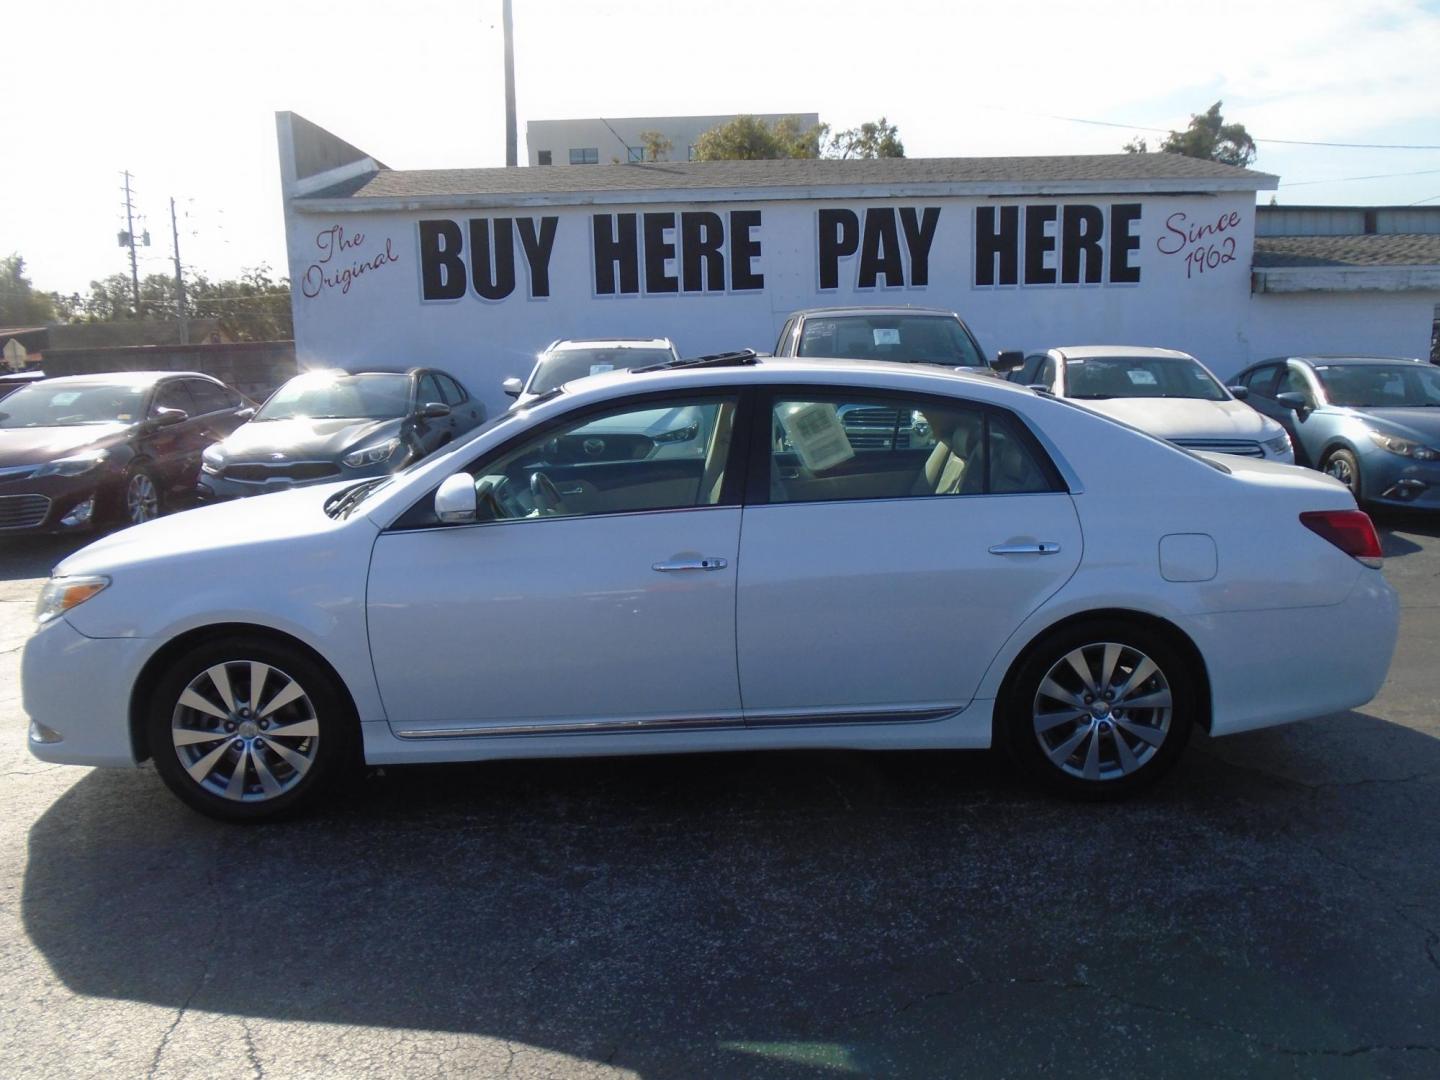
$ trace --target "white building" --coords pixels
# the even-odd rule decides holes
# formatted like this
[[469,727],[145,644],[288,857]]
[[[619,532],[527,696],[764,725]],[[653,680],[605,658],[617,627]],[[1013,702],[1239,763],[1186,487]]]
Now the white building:
[[[736,115],[622,118],[598,118],[528,121],[526,125],[527,156],[529,165],[577,165],[639,162],[646,159],[644,133],[657,132],[670,141],[671,149],[658,160],[681,161],[693,160],[695,145],[703,133],[736,119]],[[758,118],[771,125],[786,119],[793,120],[801,132],[819,125],[818,113],[759,114]]]
[[790,311],[819,305],[909,303],[955,309],[989,350],[1095,343],[1167,346],[1195,353],[1225,377],[1255,359],[1287,352],[1347,352],[1426,356],[1440,290],[1440,235],[1256,236],[1256,192],[1275,188],[1276,177],[1206,161],[1165,154],[1006,158],[742,161],[607,165],[586,169],[395,170],[291,113],[277,117],[297,350],[302,364],[433,363],[452,371],[493,407],[504,406],[501,379],[526,372],[538,350],[558,337],[669,336],[690,354],[747,346],[768,350]]

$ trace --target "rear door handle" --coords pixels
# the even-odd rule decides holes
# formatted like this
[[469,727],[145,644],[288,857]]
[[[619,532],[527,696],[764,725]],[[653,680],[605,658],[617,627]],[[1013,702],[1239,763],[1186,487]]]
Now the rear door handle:
[[1003,544],[989,547],[988,552],[995,555],[1041,555],[1058,553],[1061,549],[1060,544],[1053,542],[1035,542],[1031,543]]
[[726,559],[718,557],[706,557],[701,559],[659,562],[652,564],[652,570],[659,572],[674,572],[695,570],[706,571],[714,571],[726,568],[728,564]]

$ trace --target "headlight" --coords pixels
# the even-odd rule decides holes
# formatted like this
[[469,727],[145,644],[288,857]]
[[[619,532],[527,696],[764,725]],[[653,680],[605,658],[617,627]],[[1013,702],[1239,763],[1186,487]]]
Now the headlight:
[[1389,435],[1373,430],[1369,432],[1371,439],[1377,447],[1398,455],[1421,461],[1429,461],[1440,460],[1440,451],[1409,439]]
[[37,602],[35,616],[37,623],[43,625],[86,601],[105,589],[111,582],[110,578],[99,575],[67,576],[51,578],[44,587]]
[[223,452],[218,444],[210,444],[202,453],[201,470],[209,475],[218,475],[223,469],[225,457]]
[[393,438],[382,443],[353,451],[342,458],[343,462],[346,466],[357,468],[380,463],[389,459],[401,445],[400,439]]
[[692,423],[686,427],[676,429],[654,436],[653,441],[657,444],[664,444],[688,441],[695,438],[698,432],[698,421]]
[[1288,433],[1282,432],[1278,436],[1264,441],[1264,445],[1273,455],[1282,456],[1291,453],[1293,449]]
[[38,477],[45,476],[56,476],[73,477],[83,475],[97,468],[109,458],[109,450],[99,450],[54,460],[42,466],[34,475]]

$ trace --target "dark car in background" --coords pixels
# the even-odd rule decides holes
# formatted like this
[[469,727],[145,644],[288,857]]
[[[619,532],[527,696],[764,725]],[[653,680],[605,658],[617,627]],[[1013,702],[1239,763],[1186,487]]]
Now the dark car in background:
[[251,421],[205,452],[197,491],[204,500],[224,500],[310,484],[383,476],[425,456],[470,431],[484,420],[484,409],[452,375],[436,369],[414,368],[404,371],[313,371],[294,377],[270,396]]
[[1358,503],[1440,509],[1440,369],[1415,359],[1402,358],[1310,355],[1271,359],[1242,370],[1232,381],[1248,390],[1247,404],[1285,426],[1294,446],[1297,462],[1323,471],[1349,486]]
[[1020,352],[1006,351],[989,360],[970,329],[954,311],[902,306],[898,307],[844,307],[801,310],[792,314],[783,326],[774,350],[774,356],[871,360],[938,365],[992,374],[1009,372],[1020,366],[1024,358]]
[[254,403],[209,375],[187,372],[128,372],[43,379],[0,399],[0,532],[81,530],[115,522],[130,524],[147,521],[193,493],[204,450],[236,429],[254,414]]
[[0,399],[4,398],[18,390],[44,379],[46,374],[41,370],[32,370],[0,374]]

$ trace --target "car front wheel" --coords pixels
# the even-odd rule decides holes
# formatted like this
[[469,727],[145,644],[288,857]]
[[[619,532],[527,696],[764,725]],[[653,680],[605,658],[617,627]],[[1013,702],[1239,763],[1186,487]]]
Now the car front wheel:
[[151,699],[147,733],[157,771],[176,795],[202,813],[226,821],[254,821],[293,813],[312,803],[348,761],[355,725],[348,701],[330,673],[301,652],[260,638],[233,637],[204,644],[182,656],[161,678]]
[[1019,764],[1046,785],[1072,797],[1099,799],[1125,796],[1154,782],[1178,760],[1198,711],[1198,686],[1189,661],[1163,637],[1140,626],[1121,622],[1098,621],[1070,626],[1046,639],[1026,657],[1011,679],[997,719],[1003,739]]
[[128,473],[125,481],[123,514],[127,525],[140,524],[158,517],[162,511],[159,489],[153,474],[144,466],[134,466]]
[[1344,483],[1350,490],[1358,505],[1362,505],[1362,489],[1359,465],[1355,455],[1347,449],[1341,448],[1328,455],[1323,466],[1323,471],[1328,475]]

